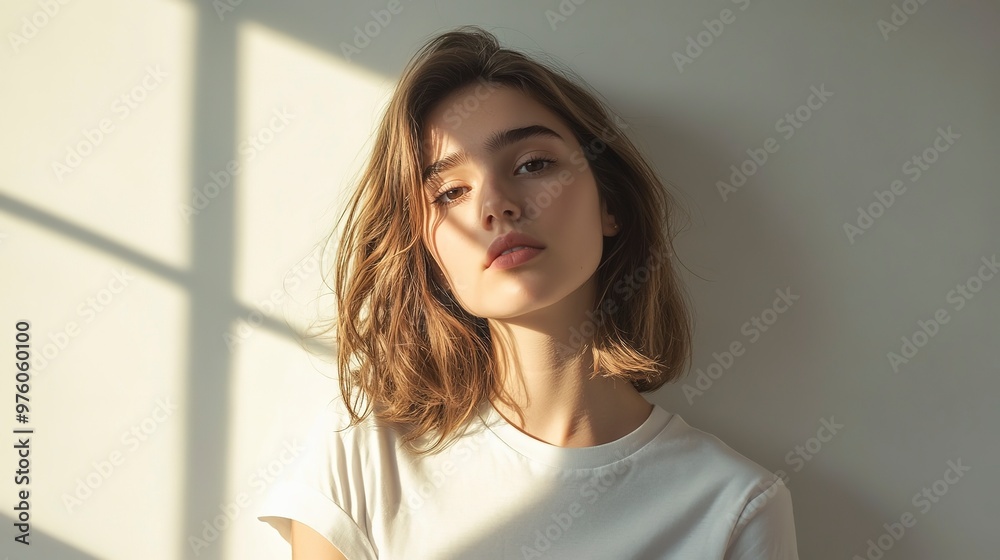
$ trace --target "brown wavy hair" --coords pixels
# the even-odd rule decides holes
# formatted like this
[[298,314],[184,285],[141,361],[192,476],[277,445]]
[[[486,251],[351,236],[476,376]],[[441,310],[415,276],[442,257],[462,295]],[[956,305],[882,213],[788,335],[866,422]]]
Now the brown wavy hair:
[[[618,235],[604,238],[595,307],[605,319],[591,326],[584,349],[591,348],[595,373],[629,382],[640,392],[650,392],[681,376],[691,360],[692,327],[685,295],[674,265],[670,211],[678,207],[648,163],[622,131],[610,128],[612,111],[570,71],[543,64],[522,53],[501,47],[494,35],[476,26],[463,26],[433,37],[419,49],[405,68],[378,127],[372,153],[331,236],[337,235],[346,216],[334,266],[336,308],[331,319],[313,324],[320,331],[306,338],[320,338],[332,333],[341,393],[354,426],[373,412],[381,420],[404,428],[403,445],[415,454],[431,453],[444,447],[485,399],[500,399],[519,410],[504,390],[486,319],[467,313],[452,297],[422,234],[426,200],[421,173],[426,114],[451,92],[476,82],[516,88],[558,115],[574,133],[593,172],[601,198],[622,228]],[[429,434],[438,436],[430,449],[419,449],[416,442]]]

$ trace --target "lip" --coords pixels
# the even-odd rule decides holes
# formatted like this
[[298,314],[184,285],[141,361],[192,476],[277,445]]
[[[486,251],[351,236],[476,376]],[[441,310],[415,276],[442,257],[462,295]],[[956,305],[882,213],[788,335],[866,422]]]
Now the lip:
[[490,268],[493,269],[504,270],[518,266],[525,262],[529,261],[542,252],[542,248],[526,247],[506,254],[500,255],[491,263]]
[[[490,268],[496,259],[505,251],[513,247],[522,246],[540,250],[546,248],[541,242],[525,234],[513,231],[495,238],[488,248],[485,263],[485,268]],[[504,256],[506,258],[519,253],[526,252],[533,253],[530,255],[523,255],[522,257],[530,257],[535,255],[539,251],[517,251]],[[519,263],[522,259],[517,259],[518,262],[512,263],[506,263],[511,265]]]

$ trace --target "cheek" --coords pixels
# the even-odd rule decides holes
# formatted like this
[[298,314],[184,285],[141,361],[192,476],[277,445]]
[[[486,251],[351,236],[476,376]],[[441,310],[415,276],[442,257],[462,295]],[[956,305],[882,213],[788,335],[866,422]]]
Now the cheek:
[[574,176],[572,181],[566,184],[559,196],[555,198],[554,202],[551,206],[552,219],[564,222],[577,224],[587,217],[593,208],[599,209],[596,184],[591,176],[587,173],[579,173]]
[[461,229],[452,224],[441,223],[433,234],[434,243],[437,251],[435,255],[442,269],[446,274],[454,279],[462,275],[464,271],[468,270],[473,262],[472,256],[475,250],[471,247],[468,235],[462,233]]
[[440,217],[435,215],[428,209],[421,233],[424,244],[428,251],[434,258],[437,262],[441,263],[441,251],[443,247],[447,247],[447,235],[445,231],[448,225],[442,221]]

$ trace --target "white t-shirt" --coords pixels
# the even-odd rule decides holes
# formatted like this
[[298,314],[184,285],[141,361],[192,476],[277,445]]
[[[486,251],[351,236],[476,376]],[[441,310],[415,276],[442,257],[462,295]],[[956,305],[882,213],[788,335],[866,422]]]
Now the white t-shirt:
[[370,416],[360,425],[341,430],[350,423],[341,398],[326,406],[305,442],[306,451],[270,488],[257,515],[289,541],[292,518],[322,534],[350,560],[441,559],[597,559],[798,560],[790,492],[780,478],[708,434],[688,425],[680,416],[655,405],[648,419],[631,433],[608,444],[582,448],[558,447],[533,438],[507,422],[489,402],[483,402],[462,438],[438,454],[416,458],[401,448],[399,432]]

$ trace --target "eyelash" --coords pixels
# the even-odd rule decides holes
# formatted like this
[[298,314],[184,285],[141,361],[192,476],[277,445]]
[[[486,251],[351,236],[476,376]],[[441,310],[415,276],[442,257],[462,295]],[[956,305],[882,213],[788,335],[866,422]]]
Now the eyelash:
[[[441,199],[446,193],[459,189],[469,187],[455,186],[451,186],[435,193],[431,201],[432,204],[444,207],[454,204],[463,198],[459,198],[446,202],[442,202]],[[540,162],[553,164],[557,163],[557,160],[545,157],[536,157],[521,164],[517,169],[533,163]],[[526,173],[530,175],[536,175],[546,171],[553,165],[550,165],[540,170]]]

